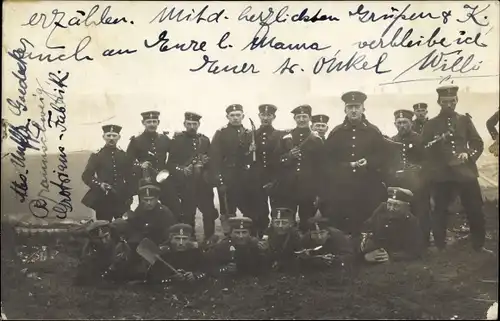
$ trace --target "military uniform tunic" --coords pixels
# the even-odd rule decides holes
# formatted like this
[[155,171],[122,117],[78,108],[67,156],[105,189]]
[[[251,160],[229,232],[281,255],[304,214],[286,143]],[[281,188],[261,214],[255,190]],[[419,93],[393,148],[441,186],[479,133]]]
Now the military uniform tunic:
[[[132,192],[132,163],[130,159],[124,151],[115,147],[105,146],[96,153],[92,153],[82,175],[82,180],[90,189],[82,199],[82,203],[96,211],[96,216],[98,220],[108,220],[119,217],[130,208]],[[100,188],[101,183],[107,183],[113,187],[107,194]]]
[[[203,215],[203,219],[204,233],[206,238],[210,237],[215,232],[215,225],[214,221],[218,218],[218,213],[214,205],[214,195],[212,186],[209,184],[208,171],[209,163],[197,168],[195,165],[202,162],[202,157],[208,158],[210,146],[209,138],[202,134],[190,134],[186,132],[182,132],[175,135],[171,143],[170,154],[167,165],[175,183],[176,188],[180,195],[182,208],[182,216],[178,221],[192,225],[194,231],[196,209],[199,208]],[[193,165],[192,174],[187,177],[184,173],[184,168]]]
[[[434,225],[433,232],[436,246],[445,247],[447,219],[447,209],[455,192],[458,192],[466,212],[472,236],[473,248],[480,248],[484,245],[485,231],[484,214],[482,210],[483,202],[481,192],[477,178],[478,174],[476,163],[483,151],[484,143],[473,124],[470,115],[462,115],[452,111],[443,111],[434,118],[430,119],[424,128],[422,138],[424,145],[432,141],[435,136],[445,133],[449,134],[446,139],[434,144],[428,148],[428,160],[424,169],[432,187],[435,204],[434,215]],[[467,153],[468,159],[463,163],[459,161],[458,156],[462,153]]]
[[269,253],[271,262],[273,262],[273,266],[279,270],[284,269],[293,269],[295,265],[297,256],[296,256],[295,252],[300,250],[302,247],[302,241],[299,233],[296,228],[291,228],[284,234],[277,234],[271,226],[267,233],[268,237]]
[[422,120],[420,119],[415,119],[413,123],[412,130],[418,134],[421,134],[423,131],[424,126],[428,120],[428,118],[426,118]]
[[[358,123],[352,123],[346,118],[344,122],[333,129],[330,133],[324,145],[324,172],[323,193],[322,198],[329,199],[331,205],[326,216],[331,218],[334,226],[347,233],[359,234],[362,223],[372,214],[374,209],[387,197],[387,191],[383,184],[383,172],[384,164],[387,160],[385,153],[386,146],[380,130],[365,119]],[[352,168],[349,162],[355,162],[363,158],[367,159],[367,165],[360,168]]]
[[[136,186],[138,186],[138,181],[144,174],[143,169],[140,168],[140,164],[147,161],[150,162],[153,168],[148,170],[148,174],[152,176],[154,179],[159,171],[166,169],[166,163],[167,155],[170,151],[171,145],[171,140],[165,133],[149,132],[145,131],[137,136],[132,136],[126,152],[135,163]],[[175,215],[180,216],[181,214],[181,205],[174,185],[170,177],[162,183],[160,201],[172,211]]]
[[[290,208],[294,211],[298,210],[300,219],[299,228],[304,231],[307,229],[307,220],[315,215],[315,208],[314,203],[319,191],[319,187],[318,183],[321,176],[321,152],[323,144],[320,138],[312,133],[310,128],[295,128],[288,133],[282,136],[278,143],[276,156],[280,155],[278,161],[276,196],[276,207]],[[298,158],[292,158],[290,154],[290,150],[301,145]]]

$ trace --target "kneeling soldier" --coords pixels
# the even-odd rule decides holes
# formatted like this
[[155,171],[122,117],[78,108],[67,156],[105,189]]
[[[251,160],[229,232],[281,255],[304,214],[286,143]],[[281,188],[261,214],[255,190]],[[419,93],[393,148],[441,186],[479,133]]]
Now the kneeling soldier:
[[361,242],[360,249],[366,261],[371,262],[384,262],[388,261],[390,257],[397,260],[418,258],[422,254],[423,248],[423,239],[418,220],[410,211],[410,202],[413,195],[411,191],[397,187],[389,187],[388,190],[389,197],[387,201],[380,204],[373,214],[365,223],[365,229],[366,233]]
[[267,232],[268,238],[269,253],[272,263],[273,269],[281,270],[288,267],[293,268],[296,257],[295,252],[301,249],[301,237],[298,230],[295,225],[294,217],[295,213],[290,209],[286,208],[277,208],[272,210],[271,215],[272,218],[270,227]]
[[297,253],[301,261],[301,266],[308,268],[317,268],[334,267],[351,268],[354,256],[354,248],[351,239],[343,232],[330,226],[327,218],[316,218],[314,217],[308,220],[309,226],[309,231],[302,237],[302,245],[304,249]]
[[246,274],[256,274],[262,271],[265,265],[267,250],[265,243],[259,241],[257,237],[252,237],[250,233],[253,224],[251,219],[246,217],[231,217],[228,221],[230,232],[228,236],[218,242],[207,251],[214,274],[232,274],[236,272]]
[[191,282],[205,278],[206,274],[203,270],[204,267],[203,252],[199,249],[198,244],[194,239],[192,225],[180,223],[172,226],[169,230],[169,239],[165,244],[160,245],[161,255],[162,259],[172,265],[177,270],[176,274],[163,263],[158,261],[149,269],[147,279],[151,282],[171,283],[185,281]]

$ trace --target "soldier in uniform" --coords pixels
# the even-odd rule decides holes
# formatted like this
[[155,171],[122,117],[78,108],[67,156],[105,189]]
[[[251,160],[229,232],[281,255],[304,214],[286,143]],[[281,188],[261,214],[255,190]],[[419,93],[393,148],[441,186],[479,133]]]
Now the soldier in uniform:
[[[129,144],[127,148],[127,153],[136,166],[136,182],[138,182],[140,177],[149,176],[155,178],[159,172],[166,169],[166,165],[167,153],[170,153],[171,140],[168,136],[168,132],[158,133],[157,129],[160,123],[159,118],[160,113],[156,111],[141,112],[143,118],[142,123],[145,129],[140,135],[131,137]],[[160,201],[166,206],[179,218],[181,214],[181,205],[172,179],[168,179],[161,183],[161,192]]]
[[413,105],[413,107],[415,115],[415,119],[413,122],[412,130],[418,134],[422,134],[423,128],[428,119],[427,116],[428,112],[427,107],[428,109],[428,105],[425,103],[417,103]]
[[149,269],[147,278],[149,282],[157,283],[159,282],[168,284],[173,283],[179,283],[199,281],[205,279],[207,275],[207,271],[204,259],[204,254],[193,237],[193,229],[191,225],[182,223],[178,223],[170,227],[169,232],[169,238],[167,242],[159,246],[162,259],[167,262],[173,267],[178,270],[176,274],[163,263],[158,261]]
[[486,125],[488,131],[494,141],[494,142],[489,148],[490,153],[491,153],[497,157],[498,157],[499,151],[499,142],[498,140],[499,136],[498,131],[496,128],[497,123],[498,125],[499,119],[499,111],[497,111],[487,120]]
[[190,112],[186,112],[184,124],[186,130],[180,133],[176,133],[171,143],[170,154],[169,158],[167,162],[167,167],[171,174],[175,182],[176,189],[180,194],[182,209],[182,213],[181,222],[191,225],[194,234],[196,209],[199,208],[203,216],[203,226],[205,239],[211,238],[215,231],[215,220],[220,216],[214,205],[214,196],[213,189],[209,182],[207,175],[209,156],[210,141],[208,137],[197,132],[200,125],[201,116],[195,113]]
[[396,186],[411,190],[414,196],[411,203],[411,211],[418,217],[423,233],[423,237],[426,247],[429,243],[431,226],[430,219],[430,192],[422,173],[422,167],[425,156],[424,153],[424,147],[421,140],[421,136],[412,130],[411,124],[414,112],[405,109],[395,111],[395,125],[398,131],[396,135],[392,137],[392,141],[397,143],[397,150],[392,153],[395,157],[394,163],[390,164],[389,177],[387,182],[389,186]]
[[295,225],[295,211],[285,208],[274,208],[271,213],[271,225],[266,233],[268,237],[267,241],[272,264],[272,268],[276,270],[293,269],[296,262],[296,257],[295,252],[301,250],[301,237]]
[[[242,106],[238,104],[234,104],[226,107],[226,116],[229,122],[227,125],[216,131],[212,140],[209,153],[212,178],[215,180],[214,185],[217,187],[221,211],[221,222],[223,227],[224,233],[228,233],[227,219],[236,215],[237,207],[245,217],[253,218],[262,214],[255,209],[255,206],[260,204],[253,204],[254,192],[249,182],[252,159],[252,153],[256,150],[256,146],[252,144],[251,132],[243,127],[242,122],[244,115]],[[255,227],[252,232],[253,236],[257,234]]]
[[470,115],[461,115],[456,112],[458,86],[444,86],[437,89],[438,97],[438,103],[441,107],[440,113],[428,121],[422,134],[422,139],[429,152],[428,161],[425,168],[427,177],[432,185],[432,190],[435,206],[433,213],[433,228],[434,242],[437,248],[441,250],[445,249],[446,243],[447,215],[447,209],[454,191],[458,192],[465,209],[472,239],[472,248],[479,252],[492,252],[484,249],[485,237],[485,223],[484,214],[482,209],[483,201],[478,179],[478,170],[476,164],[477,160],[483,152],[484,144],[473,123]]
[[230,229],[230,234],[207,250],[207,256],[214,275],[234,274],[235,273],[256,275],[264,271],[268,266],[268,253],[266,245],[255,237],[251,237],[252,223],[252,219],[245,217],[231,217],[228,221]]
[[120,138],[121,127],[116,125],[106,125],[102,127],[105,146],[96,153],[92,153],[82,175],[82,180],[90,189],[82,199],[82,203],[86,206],[95,210],[97,220],[106,220],[110,221],[114,218],[118,218],[129,209],[132,202],[132,188],[131,181],[132,163],[125,152],[117,147],[117,143]]
[[388,192],[389,196],[386,202],[382,202],[369,219],[364,224],[364,236],[360,245],[360,250],[364,260],[368,262],[379,263],[385,262],[391,259],[395,260],[412,259],[420,258],[424,246],[418,219],[410,212],[410,203],[414,194],[409,190],[398,187],[389,187]]
[[311,117],[312,123],[312,130],[317,132],[319,136],[323,141],[323,143],[326,139],[326,134],[328,130],[328,124],[329,118],[327,115],[319,114],[320,115],[315,115]]
[[328,199],[330,205],[325,216],[331,219],[332,225],[346,233],[350,234],[355,238],[359,238],[363,222],[372,214],[374,209],[387,197],[387,191],[383,184],[383,170],[386,159],[385,150],[386,144],[380,130],[374,125],[368,122],[364,116],[364,103],[367,97],[363,92],[354,91],[345,93],[341,98],[345,103],[345,109],[346,117],[344,122],[332,129],[325,143],[324,150],[324,175],[326,179],[323,190],[325,192],[323,198]]
[[323,217],[319,218],[314,217],[308,220],[309,230],[302,238],[302,246],[303,250],[299,252],[299,257],[302,267],[307,269],[311,268],[316,269],[316,268],[335,267],[350,270],[354,261],[354,247],[350,238],[343,232],[330,226],[329,220]]
[[316,208],[315,204],[318,193],[318,183],[321,173],[321,153],[323,144],[321,138],[314,132],[310,128],[310,121],[312,108],[308,105],[302,105],[292,110],[297,126],[281,138],[277,147],[276,156],[279,156],[278,164],[280,165],[278,170],[276,203],[276,207],[288,208],[296,212],[298,207],[300,221],[299,228],[302,232],[306,232],[308,227],[307,220],[314,216]]

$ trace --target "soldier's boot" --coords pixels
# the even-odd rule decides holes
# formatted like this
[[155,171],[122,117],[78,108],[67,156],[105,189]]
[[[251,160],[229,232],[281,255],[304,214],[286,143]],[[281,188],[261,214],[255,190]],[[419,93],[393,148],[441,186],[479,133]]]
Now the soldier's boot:
[[206,240],[213,236],[215,232],[215,220],[203,217],[203,221],[204,239]]

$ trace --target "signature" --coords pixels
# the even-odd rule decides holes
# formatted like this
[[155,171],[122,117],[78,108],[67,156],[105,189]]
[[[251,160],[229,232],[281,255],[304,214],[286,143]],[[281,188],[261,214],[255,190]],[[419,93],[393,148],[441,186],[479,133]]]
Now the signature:
[[11,100],[13,99],[7,98],[6,100],[9,105],[9,108],[12,113],[17,116],[20,116],[23,111],[27,111],[28,109],[26,105],[26,98],[27,90],[28,86],[26,81],[27,79],[27,62],[25,61],[26,45],[21,41],[22,47],[13,50],[7,53],[11,57],[17,62],[18,70],[17,72],[11,72],[18,81],[18,91],[20,95],[16,101]]

